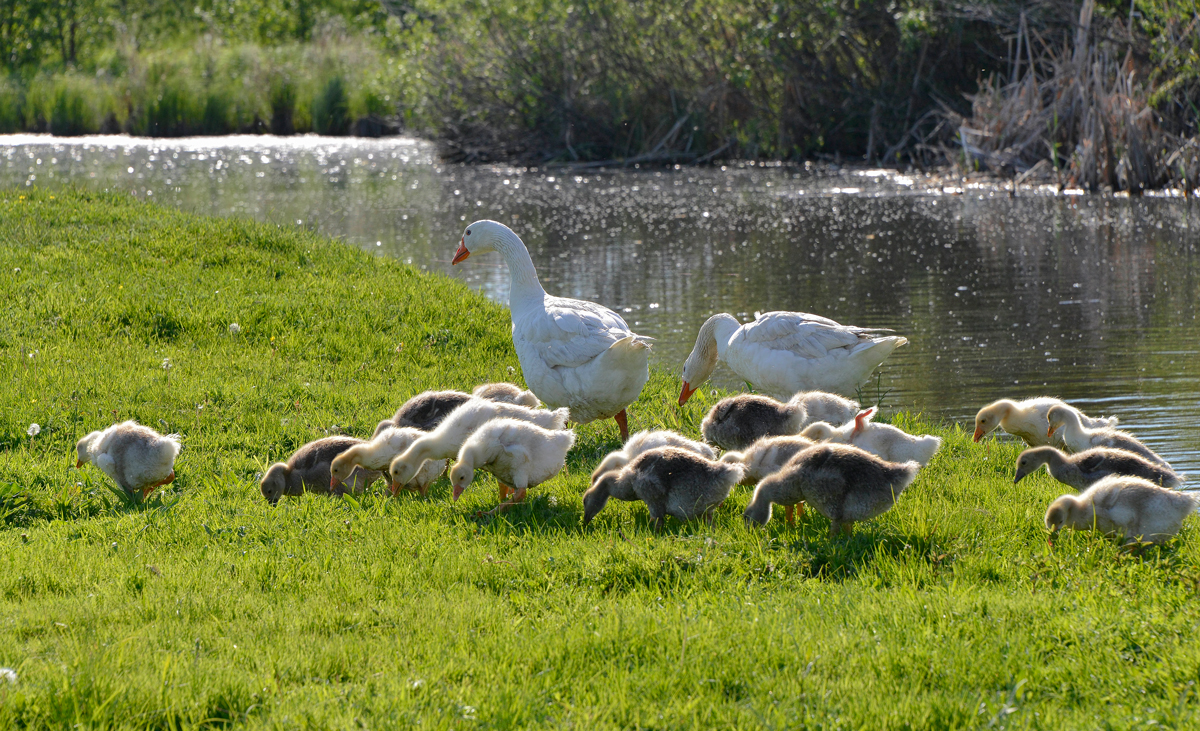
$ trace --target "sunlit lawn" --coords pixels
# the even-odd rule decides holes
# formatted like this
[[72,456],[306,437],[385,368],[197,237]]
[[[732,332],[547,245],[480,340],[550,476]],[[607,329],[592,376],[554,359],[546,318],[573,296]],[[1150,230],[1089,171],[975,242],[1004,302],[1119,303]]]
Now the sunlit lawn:
[[[505,311],[457,283],[305,233],[255,223],[195,217],[117,197],[23,191],[0,195],[0,664],[17,670],[17,684],[0,684],[0,727],[166,728],[231,725],[280,728],[488,727],[1061,728],[1192,726],[1200,674],[1200,554],[1193,522],[1167,546],[1133,554],[1091,535],[1066,535],[1049,547],[1041,513],[1063,489],[1043,473],[1012,485],[1013,443],[971,444],[969,433],[892,412],[894,423],[943,435],[947,445],[891,511],[841,540],[827,540],[828,522],[809,511],[794,529],[777,519],[764,532],[743,527],[744,488],[725,504],[714,526],[674,524],[655,536],[642,505],[611,502],[589,529],[582,529],[580,495],[599,456],[619,444],[613,422],[582,427],[566,473],[534,491],[530,503],[493,522],[473,516],[496,501],[494,480],[482,478],[455,504],[443,477],[426,498],[389,496],[380,485],[356,501],[307,496],[269,507],[258,494],[257,474],[308,440],[336,431],[368,436],[376,422],[421,389],[520,379]],[[185,437],[175,483],[140,506],[124,506],[95,467],[75,471],[72,445],[85,432],[127,417]],[[707,390],[679,409],[675,373],[658,370],[631,413],[631,429],[667,426],[691,435],[717,395]]]

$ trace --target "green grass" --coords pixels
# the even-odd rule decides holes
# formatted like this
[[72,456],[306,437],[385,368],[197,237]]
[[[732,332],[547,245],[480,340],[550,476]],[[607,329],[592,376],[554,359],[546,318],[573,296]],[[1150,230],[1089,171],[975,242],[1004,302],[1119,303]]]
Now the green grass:
[[[852,539],[829,541],[826,521],[809,511],[793,530],[777,518],[763,531],[742,526],[747,491],[736,492],[712,526],[670,523],[662,536],[652,533],[643,505],[612,503],[584,530],[579,495],[597,458],[618,443],[612,421],[582,427],[566,473],[534,491],[530,503],[490,522],[472,516],[495,503],[494,480],[481,479],[453,504],[443,477],[426,498],[387,496],[381,487],[355,501],[308,496],[268,507],[258,493],[256,474],[303,443],[335,429],[361,435],[413,393],[433,386],[466,388],[486,379],[520,380],[505,311],[455,283],[300,231],[241,221],[199,218],[112,195],[27,191],[0,194],[0,664],[17,669],[19,683],[0,686],[0,728],[197,728],[573,727],[578,728],[1119,728],[1196,725],[1200,565],[1194,520],[1168,545],[1131,554],[1096,536],[1071,533],[1049,547],[1040,516],[1061,489],[1042,473],[1012,486],[1015,444],[974,445],[967,433],[896,413],[891,420],[911,430],[936,430],[948,443],[891,512],[858,527]],[[73,470],[75,438],[125,417],[185,436],[175,483],[140,506],[117,501],[96,469]],[[676,374],[657,370],[631,414],[631,429],[666,426],[691,434],[716,395],[706,389],[682,410],[674,405]]]

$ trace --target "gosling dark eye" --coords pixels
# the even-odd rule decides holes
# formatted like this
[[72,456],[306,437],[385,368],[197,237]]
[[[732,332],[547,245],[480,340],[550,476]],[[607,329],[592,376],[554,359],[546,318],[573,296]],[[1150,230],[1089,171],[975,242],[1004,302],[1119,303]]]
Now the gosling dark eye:
[[466,235],[470,235],[471,233],[471,232],[469,229],[466,233]]

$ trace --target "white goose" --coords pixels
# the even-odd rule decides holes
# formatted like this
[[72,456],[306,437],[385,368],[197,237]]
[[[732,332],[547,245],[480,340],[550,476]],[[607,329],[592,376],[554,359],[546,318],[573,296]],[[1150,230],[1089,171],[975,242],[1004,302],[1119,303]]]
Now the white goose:
[[724,361],[738,376],[747,381],[758,391],[783,401],[800,391],[820,390],[849,395],[865,382],[873,370],[889,356],[894,349],[909,342],[904,337],[879,334],[887,330],[845,326],[826,318],[805,313],[777,311],[758,315],[754,322],[742,325],[731,315],[723,313],[711,316],[700,329],[695,345],[684,366],[680,406],[710,376],[718,360]]
[[510,304],[514,345],[526,382],[535,395],[551,408],[569,407],[572,421],[582,424],[598,419],[615,418],[623,439],[629,437],[625,407],[637,399],[648,379],[649,339],[633,333],[620,315],[596,303],[547,295],[541,285],[527,249],[516,233],[500,222],[481,220],[467,227],[452,262],[457,265],[471,255],[495,251],[505,259],[511,275]]

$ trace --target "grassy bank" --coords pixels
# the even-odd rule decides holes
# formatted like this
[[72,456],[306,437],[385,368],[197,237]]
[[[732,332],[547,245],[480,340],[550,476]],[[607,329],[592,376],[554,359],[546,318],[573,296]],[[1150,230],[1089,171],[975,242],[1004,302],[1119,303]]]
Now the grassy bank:
[[[373,492],[354,502],[307,496],[270,509],[260,497],[254,477],[270,462],[329,430],[368,435],[376,420],[419,389],[519,378],[505,311],[453,283],[309,234],[250,222],[205,219],[106,195],[23,191],[0,194],[0,517],[0,665],[17,669],[20,680],[0,687],[0,727],[185,728],[230,725],[270,728],[577,726],[581,727],[1042,728],[1190,726],[1198,710],[1200,557],[1194,520],[1171,544],[1133,556],[1092,535],[1067,535],[1049,548],[1039,518],[1061,488],[1043,474],[1011,485],[1014,444],[974,445],[967,433],[897,412],[893,421],[945,435],[948,444],[893,510],[841,541],[826,540],[827,522],[809,512],[795,529],[746,530],[739,517],[749,495],[739,490],[720,512],[714,527],[674,524],[656,537],[637,505],[612,504],[583,531],[579,495],[599,455],[618,445],[613,423],[582,427],[566,473],[534,491],[532,502],[491,523],[471,516],[496,501],[490,477],[452,504],[444,478],[425,500]],[[175,483],[138,509],[115,505],[98,470],[74,471],[71,447],[79,434],[130,417],[185,437]],[[685,408],[675,407],[676,374],[657,371],[631,414],[631,429],[666,425],[692,435],[715,394],[702,392]]]

